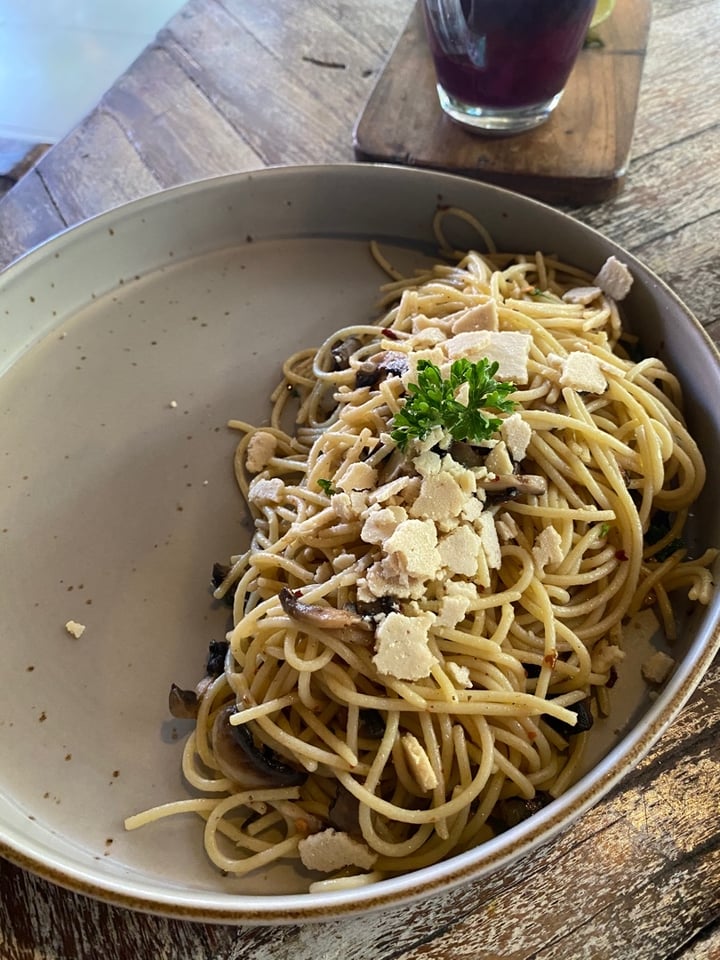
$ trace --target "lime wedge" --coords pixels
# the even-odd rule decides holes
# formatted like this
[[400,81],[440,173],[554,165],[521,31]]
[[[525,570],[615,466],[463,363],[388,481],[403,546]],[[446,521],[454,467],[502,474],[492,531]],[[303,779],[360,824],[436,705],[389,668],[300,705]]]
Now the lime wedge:
[[615,0],[597,0],[597,2],[590,25],[590,29],[594,28],[607,19],[613,11],[615,4]]

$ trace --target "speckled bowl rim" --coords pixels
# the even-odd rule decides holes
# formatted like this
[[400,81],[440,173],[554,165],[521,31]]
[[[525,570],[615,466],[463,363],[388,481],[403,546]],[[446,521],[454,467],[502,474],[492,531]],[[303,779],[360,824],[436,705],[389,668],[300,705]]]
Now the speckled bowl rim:
[[[635,729],[625,735],[593,769],[556,801],[523,823],[475,849],[419,871],[347,891],[269,896],[219,895],[212,891],[183,894],[174,889],[166,894],[136,881],[126,883],[78,869],[68,869],[62,858],[15,846],[0,836],[0,855],[18,866],[66,889],[126,908],[191,921],[249,925],[311,922],[347,918],[445,893],[462,884],[485,877],[537,849],[559,835],[602,798],[639,763],[692,695],[720,648],[720,625],[717,619],[696,636],[677,669]],[[482,196],[485,191],[505,196],[558,223],[579,224],[571,217],[542,203],[493,186],[443,173],[379,164],[337,164],[273,168],[199,180],[144,197],[77,224],[23,255],[0,274],[0,283],[11,275],[41,268],[44,259],[84,233],[108,229],[119,216],[149,216],[158,205],[182,201],[187,195],[233,186],[242,189],[258,179],[274,180],[280,190],[301,188],[308,179],[334,178],[351,190],[380,178],[397,184],[399,190],[409,179],[424,181],[428,191],[439,196],[455,183]],[[665,283],[628,252],[585,224],[580,227],[622,258],[695,326],[711,352],[716,349],[689,310]]]

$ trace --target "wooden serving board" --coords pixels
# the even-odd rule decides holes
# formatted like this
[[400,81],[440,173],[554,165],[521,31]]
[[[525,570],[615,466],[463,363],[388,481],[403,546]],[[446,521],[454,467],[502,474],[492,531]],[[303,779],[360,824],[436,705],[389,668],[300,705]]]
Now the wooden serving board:
[[485,136],[467,131],[443,114],[436,95],[434,70],[425,34],[420,3],[415,7],[386,64],[355,127],[352,139],[357,159],[421,166],[452,172],[495,183],[552,203],[582,204],[604,200],[620,192],[628,164],[651,13],[650,0],[618,0],[612,16],[593,31],[592,43],[583,49],[568,82],[564,96],[549,121],[534,130],[513,136]]

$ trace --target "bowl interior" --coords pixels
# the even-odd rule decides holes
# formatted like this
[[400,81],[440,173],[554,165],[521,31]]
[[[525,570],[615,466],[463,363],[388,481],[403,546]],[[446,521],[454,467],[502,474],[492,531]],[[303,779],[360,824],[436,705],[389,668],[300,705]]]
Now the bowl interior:
[[[235,435],[225,426],[231,417],[262,423],[282,360],[295,350],[317,343],[338,326],[374,318],[378,287],[385,278],[368,252],[369,240],[377,239],[390,260],[408,270],[433,258],[432,218],[438,203],[456,204],[475,212],[502,249],[552,252],[594,272],[611,252],[630,262],[636,280],[622,313],[649,350],[664,355],[684,384],[689,420],[702,449],[711,453],[720,439],[720,415],[709,401],[718,391],[718,362],[708,340],[680,302],[651,274],[603,237],[540,204],[484,185],[438,174],[361,166],[269,171],[194,184],[124,207],[68,232],[17,263],[0,278],[2,301],[0,404],[6,481],[0,492],[4,584],[2,647],[7,685],[0,726],[0,835],[6,855],[73,888],[146,909],[225,919],[290,919],[363,908],[363,893],[346,900],[302,897],[308,878],[281,866],[244,880],[222,877],[205,859],[199,820],[181,815],[129,834],[121,827],[125,815],[191,794],[179,774],[186,725],[167,717],[168,684],[193,685],[202,673],[207,642],[225,635],[228,609],[211,601],[209,578],[212,562],[241,551],[249,537],[248,521],[231,472]],[[689,694],[711,654],[718,608],[690,613],[672,652],[679,666],[660,697],[652,700],[639,672],[649,646],[633,646],[612,694],[612,715],[594,731],[583,779],[569,800],[557,802],[560,820],[576,814],[631,765]],[[388,884],[392,901],[417,896],[438,883],[455,882],[528,850],[558,828],[557,815],[529,830],[511,831],[498,840],[486,861],[482,852]],[[720,510],[707,490],[692,518],[696,543],[720,543]],[[453,240],[460,246],[478,244],[470,230],[458,222]],[[77,640],[63,626],[71,619],[87,627]]]

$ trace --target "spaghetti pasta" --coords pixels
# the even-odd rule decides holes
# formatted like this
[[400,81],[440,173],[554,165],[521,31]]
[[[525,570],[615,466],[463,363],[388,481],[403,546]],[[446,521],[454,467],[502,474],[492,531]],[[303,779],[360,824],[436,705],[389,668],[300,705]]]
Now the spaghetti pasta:
[[[548,256],[449,251],[440,232],[447,260],[406,279],[375,251],[392,280],[384,286],[380,321],[336,330],[318,350],[304,350],[286,360],[267,427],[231,422],[243,434],[234,457],[238,485],[256,521],[252,543],[225,571],[214,596],[232,598],[235,622],[218,675],[201,686],[195,730],[182,757],[186,779],[207,796],[170,804],[127,819],[128,829],[189,808],[205,819],[205,850],[218,867],[237,876],[281,858],[295,858],[323,890],[417,869],[476,845],[564,791],[576,775],[589,727],[607,705],[607,690],[624,658],[623,635],[628,618],[654,603],[669,638],[675,634],[669,592],[682,591],[702,604],[711,598],[713,550],[691,560],[678,540],[706,476],[702,458],[682,419],[680,385],[658,358],[633,359],[615,299],[585,274]],[[512,381],[513,412],[498,412],[497,429],[487,440],[457,439],[440,423],[402,447],[392,429],[426,363],[446,374],[456,358],[495,360],[497,381]]]

